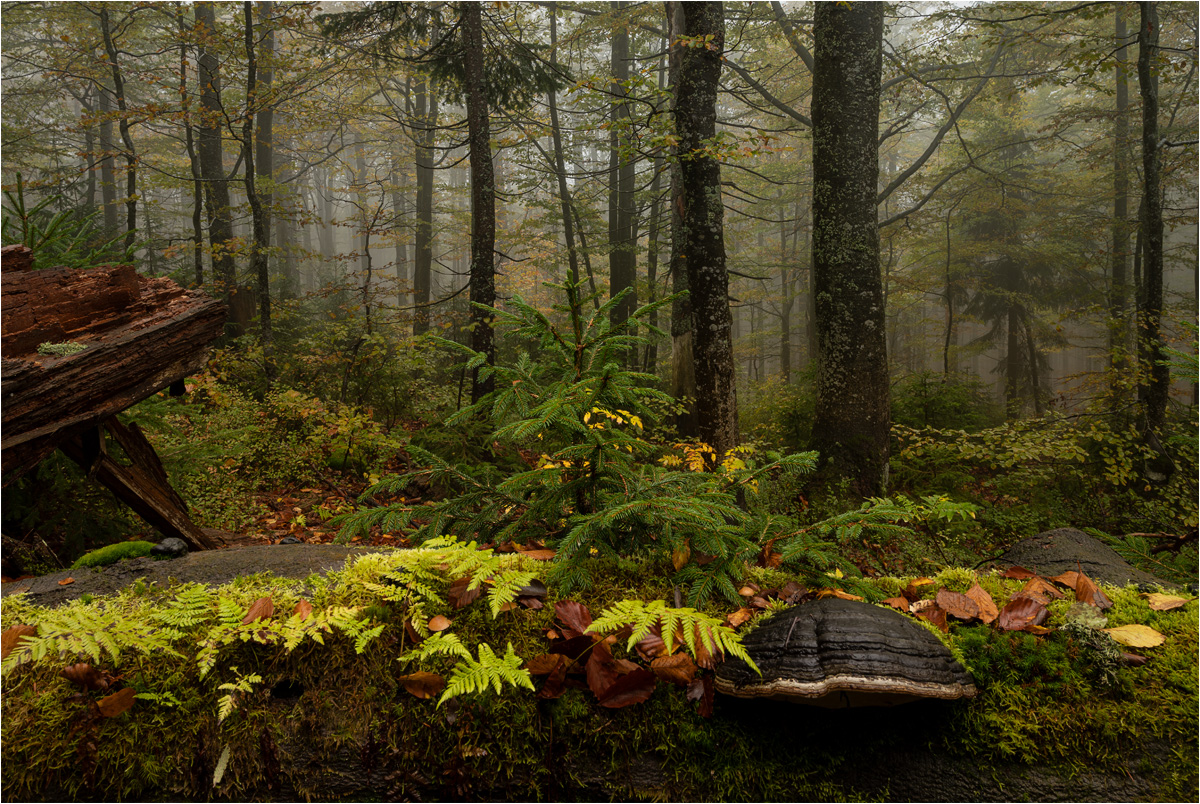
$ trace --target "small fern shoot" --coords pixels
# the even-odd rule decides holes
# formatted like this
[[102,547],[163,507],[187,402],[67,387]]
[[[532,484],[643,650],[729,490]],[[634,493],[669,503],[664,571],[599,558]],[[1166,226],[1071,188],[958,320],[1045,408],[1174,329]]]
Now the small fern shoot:
[[534,687],[529,671],[522,667],[522,659],[516,655],[510,641],[503,657],[497,656],[491,647],[484,642],[478,646],[478,661],[468,654],[459,661],[452,670],[450,679],[438,702],[439,708],[445,701],[463,694],[485,692],[490,686],[497,693],[501,692],[503,685],[526,688],[532,691]]

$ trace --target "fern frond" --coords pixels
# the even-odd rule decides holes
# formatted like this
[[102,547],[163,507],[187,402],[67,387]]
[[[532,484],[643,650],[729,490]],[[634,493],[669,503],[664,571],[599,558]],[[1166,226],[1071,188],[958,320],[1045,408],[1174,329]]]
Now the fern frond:
[[478,661],[468,654],[453,668],[449,682],[438,702],[438,706],[450,699],[466,693],[481,693],[492,687],[496,693],[500,693],[504,684],[533,690],[534,686],[529,671],[523,668],[521,658],[516,655],[510,641],[504,657],[498,657],[487,643],[481,643],[478,647]]
[[633,630],[626,646],[629,650],[648,634],[655,625],[659,626],[661,637],[668,654],[674,651],[677,637],[682,637],[684,643],[693,658],[698,658],[697,643],[714,656],[728,654],[746,662],[756,672],[760,672],[742,645],[740,636],[721,621],[690,608],[669,608],[662,599],[645,603],[639,600],[623,600],[603,611],[586,630],[590,633],[603,634],[618,631],[628,626]]
[[431,635],[417,646],[401,656],[396,660],[402,663],[442,656],[449,656],[470,659],[470,652],[453,633],[440,632]]

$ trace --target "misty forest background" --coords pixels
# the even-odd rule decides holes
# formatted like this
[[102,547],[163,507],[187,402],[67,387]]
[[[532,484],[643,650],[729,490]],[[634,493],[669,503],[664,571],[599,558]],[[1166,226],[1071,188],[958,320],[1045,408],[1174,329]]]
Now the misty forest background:
[[[850,576],[974,563],[1037,531],[1066,525],[1087,529],[1160,578],[1195,581],[1197,507],[1197,8],[1194,3],[533,3],[3,3],[3,242],[31,245],[39,268],[125,262],[228,301],[227,334],[185,399],[153,398],[133,408],[199,523],[266,538],[404,545],[441,533],[556,552],[567,583],[585,584],[588,556],[639,556],[685,583],[694,600],[729,588],[747,561]],[[4,489],[3,532],[39,558],[26,571],[56,570],[90,548],[147,530],[58,456]]]

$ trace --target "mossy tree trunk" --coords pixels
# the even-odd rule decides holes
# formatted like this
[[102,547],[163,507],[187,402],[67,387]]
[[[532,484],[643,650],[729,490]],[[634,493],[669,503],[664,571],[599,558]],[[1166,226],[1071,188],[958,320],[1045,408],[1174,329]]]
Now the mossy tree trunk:
[[[470,315],[471,349],[485,354],[488,367],[495,365],[495,345],[490,314],[477,305],[492,307],[495,303],[494,249],[495,245],[495,187],[490,145],[489,105],[486,93],[481,4],[465,2],[461,4],[464,67],[470,158],[472,202],[472,226],[470,281],[470,300],[473,304]],[[494,377],[480,378],[480,368],[475,368],[472,378],[472,402],[477,401],[494,389]]]
[[876,206],[878,171],[878,126],[882,61],[883,5],[865,3],[843,4],[824,3],[816,5],[812,117],[813,123],[813,262],[816,326],[819,346],[816,406],[812,445],[819,451],[826,476],[848,478],[856,494],[880,495],[886,486],[889,451],[889,385]]
[[725,34],[722,2],[715,2],[668,3],[668,17],[671,22],[672,60],[677,59],[678,69],[673,71],[675,103],[673,109],[678,144],[679,178],[674,202],[681,216],[676,252],[686,266],[692,321],[692,353],[696,393],[696,420],[699,438],[714,449],[718,460],[739,442],[735,380],[723,228],[723,201],[721,193],[719,161],[704,150],[716,134],[716,102]]

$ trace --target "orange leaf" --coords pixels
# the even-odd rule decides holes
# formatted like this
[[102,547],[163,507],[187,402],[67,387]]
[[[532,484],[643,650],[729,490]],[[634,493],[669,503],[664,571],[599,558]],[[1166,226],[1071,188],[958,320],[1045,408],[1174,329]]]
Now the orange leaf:
[[482,586],[478,586],[473,589],[468,588],[472,580],[470,576],[465,576],[460,578],[450,585],[447,590],[447,600],[457,609],[461,609],[468,605],[479,597],[482,592]]
[[998,609],[991,595],[977,583],[965,593],[967,597],[971,598],[977,605],[980,611],[979,617],[985,623],[990,623],[994,621],[998,615]]
[[440,693],[446,686],[444,679],[439,675],[423,671],[418,671],[413,673],[398,677],[398,679],[409,693],[420,699],[429,699]]
[[59,581],[57,585],[63,586],[72,584],[76,581],[73,578],[69,577]]
[[102,715],[109,718],[115,717],[130,709],[135,704],[136,691],[129,686],[101,699],[98,703],[99,710]]
[[1031,577],[1022,589],[1013,596],[1016,597],[1024,597],[1033,599],[1043,604],[1048,603],[1063,596],[1055,587],[1039,576]]
[[948,633],[949,629],[945,611],[935,603],[932,605],[926,606],[916,613],[918,617],[929,622],[944,632]]
[[1035,577],[1035,573],[1021,566],[1014,566],[999,575],[999,577],[1008,579],[1023,580],[1029,579]]
[[965,594],[953,592],[943,587],[937,592],[936,599],[937,605],[949,615],[961,620],[967,621],[980,618],[980,606],[971,598]]
[[430,631],[439,632],[446,630],[452,624],[451,620],[442,615],[437,615],[430,619],[427,626]]
[[1075,589],[1080,573],[1073,571],[1068,571],[1056,576],[1049,578],[1049,580],[1073,590]]
[[554,559],[556,551],[548,549],[521,550],[518,545],[518,550],[522,556],[532,559],[545,561]]
[[673,655],[654,659],[651,663],[651,670],[663,681],[680,685],[686,685],[691,682],[697,670],[696,665],[686,653],[678,653]]
[[905,613],[910,612],[910,604],[907,598],[903,597],[895,597],[884,600],[883,603]]
[[1092,604],[1102,611],[1114,606],[1112,602],[1097,586],[1090,578],[1080,572],[1075,588],[1076,597],[1080,602]]
[[681,545],[672,551],[672,564],[677,572],[687,564],[691,557],[690,543],[686,541]]
[[839,589],[827,588],[823,588],[817,591],[817,597],[822,598],[835,597],[840,599],[856,601],[862,601],[863,597],[847,593]]
[[242,624],[248,624],[261,619],[268,619],[274,615],[274,607],[272,599],[269,595],[255,601],[251,606],[242,621]]
[[921,587],[933,584],[932,579],[925,577],[922,577],[911,580],[902,593],[910,602],[915,602],[922,597]]
[[755,613],[752,608],[742,607],[737,610],[726,617],[726,621],[730,627],[736,628],[737,627],[753,618]]
[[27,636],[37,636],[37,627],[26,625],[17,625],[5,630],[0,638],[0,659],[6,658],[17,646],[22,637]]
[[524,664],[530,674],[536,676],[547,675],[554,671],[560,664],[569,660],[561,654],[543,654],[530,659]]
[[293,616],[297,616],[302,620],[306,619],[312,614],[313,608],[311,603],[305,599],[301,599],[296,605],[293,610]]

